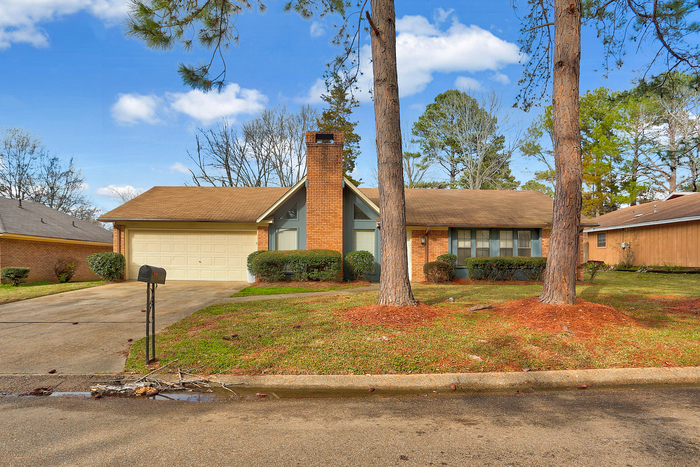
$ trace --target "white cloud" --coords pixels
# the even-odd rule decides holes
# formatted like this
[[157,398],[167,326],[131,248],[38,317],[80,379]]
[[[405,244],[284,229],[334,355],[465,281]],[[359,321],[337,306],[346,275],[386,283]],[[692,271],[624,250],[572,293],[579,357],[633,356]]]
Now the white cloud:
[[166,97],[171,108],[176,111],[187,115],[206,125],[223,117],[235,118],[238,114],[254,114],[264,109],[267,102],[267,97],[259,91],[252,89],[243,89],[238,84],[230,83],[222,92],[212,91],[206,93],[199,90],[193,90],[186,93],[166,93]]
[[481,83],[477,80],[473,78],[459,76],[455,81],[455,86],[458,90],[465,91],[479,91],[483,90]]
[[111,111],[112,116],[117,123],[121,125],[133,125],[140,121],[151,124],[157,123],[160,121],[157,115],[157,110],[162,103],[162,99],[152,95],[142,95],[134,93],[132,94],[119,94],[116,103],[112,106]]
[[14,43],[26,43],[36,47],[46,47],[49,43],[49,38],[45,31],[41,28],[40,24],[54,21],[64,16],[74,14],[81,11],[85,11],[111,24],[115,23],[126,16],[129,6],[129,0],[1,0],[0,5],[0,49],[8,48]]
[[503,84],[506,85],[510,84],[510,80],[508,76],[502,73],[496,73],[490,78],[493,80]]
[[311,24],[310,29],[310,36],[316,38],[325,35],[326,31],[324,25],[317,21],[313,21]]
[[190,174],[190,172],[188,168],[183,164],[179,162],[175,163],[169,167],[170,170],[174,172],[180,172],[186,174]]
[[435,11],[434,15],[434,19],[437,23],[441,23],[445,21],[454,11],[454,9],[444,10],[443,8],[439,8]]
[[323,102],[321,96],[327,92],[326,86],[324,80],[319,78],[312,86],[306,96],[298,97],[293,100],[299,103],[312,105],[319,104]]
[[[432,24],[423,16],[405,16],[397,20],[397,53],[399,88],[401,96],[413,95],[423,91],[432,80],[435,73],[454,73],[492,71],[496,72],[509,65],[518,63],[522,57],[516,44],[508,42],[475,25],[467,26],[454,19],[448,29],[444,31],[439,28],[439,23]],[[361,49],[363,77],[361,88],[369,89],[372,77],[370,45],[366,45]]]
[[109,185],[106,187],[101,187],[96,190],[96,194],[102,196],[118,200],[124,202],[128,201],[141,194],[145,191],[143,188],[138,188],[128,185]]

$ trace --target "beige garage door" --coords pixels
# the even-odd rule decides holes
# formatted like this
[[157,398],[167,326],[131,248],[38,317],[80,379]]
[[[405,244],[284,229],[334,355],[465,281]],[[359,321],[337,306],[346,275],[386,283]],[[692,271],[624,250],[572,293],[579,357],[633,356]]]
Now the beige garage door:
[[129,234],[128,263],[129,279],[136,279],[140,267],[145,264],[165,268],[168,280],[189,280],[242,281],[246,280],[246,264],[247,256],[256,249],[257,234],[253,231],[224,232],[212,231],[203,232],[197,231],[164,231],[150,230],[146,231],[130,230]]

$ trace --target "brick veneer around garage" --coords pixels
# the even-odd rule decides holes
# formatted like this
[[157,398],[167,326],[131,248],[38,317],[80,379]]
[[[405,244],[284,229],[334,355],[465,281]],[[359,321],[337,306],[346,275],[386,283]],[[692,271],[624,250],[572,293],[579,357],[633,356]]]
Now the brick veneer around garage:
[[269,246],[269,226],[257,226],[257,250],[268,250]]

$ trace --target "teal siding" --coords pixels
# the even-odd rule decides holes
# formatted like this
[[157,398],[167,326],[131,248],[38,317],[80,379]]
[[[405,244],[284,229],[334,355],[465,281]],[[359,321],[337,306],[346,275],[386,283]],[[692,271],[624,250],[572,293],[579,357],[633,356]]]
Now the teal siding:
[[[532,235],[531,246],[531,257],[542,257],[542,252],[541,229],[514,229],[494,228],[490,229],[490,250],[491,256],[499,256],[500,251],[499,238],[499,230],[512,230],[514,239],[514,252],[517,254],[518,245],[517,230],[530,230]],[[449,234],[449,253],[456,255],[458,246],[458,230],[467,230],[471,231],[471,257],[476,257],[476,230],[487,230],[485,229],[463,229],[451,228]],[[467,278],[466,266],[462,265],[458,265],[454,275],[461,278]]]
[[[376,218],[380,216],[353,192],[353,191],[346,187],[343,196],[343,257],[355,249],[354,240],[354,230],[375,230],[375,245],[373,254],[375,259],[375,272],[369,279],[373,281],[378,281],[380,276],[381,268],[379,263],[380,249],[380,230],[377,226]],[[365,214],[369,217],[369,220],[354,220],[354,208],[355,204]],[[344,267],[344,277],[348,279],[352,277],[346,265]]]
[[[306,249],[306,188],[302,187],[299,191],[275,211],[273,212],[274,222],[269,225],[268,236],[268,250],[276,250],[276,236],[275,234],[277,229],[297,229],[297,249],[302,250]],[[297,219],[280,219],[286,212],[294,206],[297,203]]]

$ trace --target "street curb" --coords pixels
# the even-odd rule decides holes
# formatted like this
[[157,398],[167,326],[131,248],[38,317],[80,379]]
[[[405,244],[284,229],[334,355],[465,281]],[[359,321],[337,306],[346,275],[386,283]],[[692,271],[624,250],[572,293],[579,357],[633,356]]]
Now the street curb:
[[[214,375],[204,377],[211,381],[247,388],[284,391],[337,393],[374,390],[388,393],[447,392],[451,391],[468,392],[493,392],[535,390],[549,390],[579,388],[594,388],[669,385],[700,385],[700,367],[681,367],[677,368],[641,368],[541,371],[502,373],[478,373],[402,375],[290,375],[244,376]],[[48,387],[60,391],[89,391],[90,386],[106,380],[134,380],[139,375],[16,375],[0,375],[0,394],[21,393],[37,387]],[[173,374],[154,374],[153,377],[167,381],[174,381],[178,378]]]
[[558,389],[577,388],[583,386],[600,388],[604,387],[700,384],[700,367],[683,367],[681,368],[650,368],[538,371],[533,372],[449,374],[337,376],[304,375],[286,376],[216,376],[213,380],[231,384],[243,384],[248,387],[271,389],[341,391],[365,390],[372,389],[400,392],[451,391],[453,383],[456,390],[464,392],[504,391],[530,389]]

